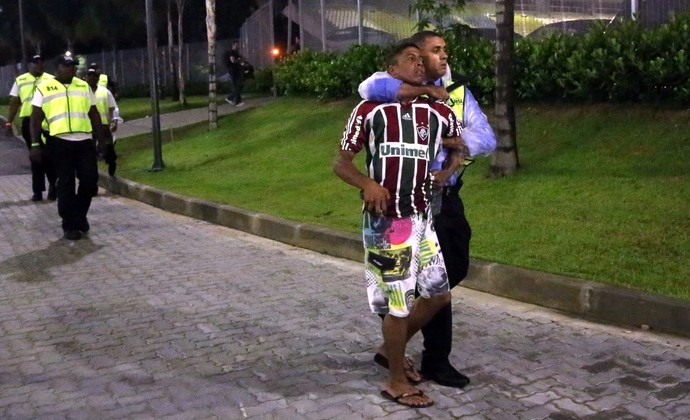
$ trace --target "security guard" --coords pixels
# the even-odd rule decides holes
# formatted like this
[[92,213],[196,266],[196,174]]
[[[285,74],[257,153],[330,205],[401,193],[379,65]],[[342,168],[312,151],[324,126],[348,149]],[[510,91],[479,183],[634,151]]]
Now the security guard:
[[110,90],[116,100],[119,98],[119,93],[117,83],[113,80],[109,78],[107,74],[103,73],[101,69],[99,64],[95,62],[91,62],[89,65],[88,71],[92,70],[96,71],[99,75],[98,81],[98,85],[102,86]]
[[[77,240],[90,230],[87,214],[93,197],[97,191],[98,174],[96,152],[94,138],[100,141],[102,130],[100,118],[96,106],[96,99],[87,83],[76,77],[77,60],[70,55],[58,56],[56,63],[56,78],[45,81],[38,85],[32,102],[31,127],[32,143],[42,144],[41,133],[41,124],[44,119],[48,121],[48,129],[47,142],[49,151],[55,162],[58,176],[57,187],[58,212],[61,218],[65,238],[69,240]],[[37,148],[31,147],[31,156],[37,155]],[[75,192],[77,177],[80,184]]]
[[117,130],[117,120],[115,117],[117,110],[117,105],[113,95],[108,89],[100,84],[99,79],[99,72],[95,69],[89,68],[86,74],[85,78],[96,98],[97,103],[96,106],[99,112],[103,127],[102,134],[103,142],[97,145],[97,156],[104,159],[108,166],[108,172],[110,176],[114,176],[116,169],[116,161],[117,157],[114,147],[113,133]]
[[[6,127],[8,136],[13,136],[12,127],[13,122],[18,112],[21,119],[21,133],[29,150],[32,146],[30,127],[30,118],[32,111],[31,103],[37,85],[54,76],[43,71],[43,61],[41,55],[34,55],[28,62],[28,72],[17,77],[10,91],[10,100],[8,116]],[[32,185],[33,195],[31,201],[42,201],[45,188],[45,178],[48,178],[48,200],[56,200],[56,194],[55,188],[56,178],[55,169],[44,147],[34,145],[42,151],[40,160],[31,159]]]

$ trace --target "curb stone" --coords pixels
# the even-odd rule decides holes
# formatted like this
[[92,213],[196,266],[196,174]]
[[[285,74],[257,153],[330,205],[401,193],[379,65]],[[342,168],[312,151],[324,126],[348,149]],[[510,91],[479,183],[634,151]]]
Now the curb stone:
[[[468,276],[462,283],[464,287],[561,311],[592,320],[636,328],[641,328],[690,337],[690,302],[678,299],[620,287],[612,286],[565,276],[535,271],[472,259]],[[202,220],[313,251],[350,260],[362,261],[361,236],[312,225],[295,222],[265,214],[172,193],[100,172],[99,185],[115,194],[134,199],[164,210]]]

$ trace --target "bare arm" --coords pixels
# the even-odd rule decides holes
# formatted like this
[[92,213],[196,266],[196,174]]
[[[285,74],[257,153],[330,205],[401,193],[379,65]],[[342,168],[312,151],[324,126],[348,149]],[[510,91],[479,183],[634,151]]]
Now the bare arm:
[[11,96],[10,99],[8,114],[7,122],[13,122],[15,118],[21,104],[20,98],[15,96]]
[[362,191],[366,209],[381,214],[385,212],[387,208],[387,201],[391,198],[388,190],[369,177],[360,172],[355,166],[353,162],[355,152],[339,150],[333,165],[333,169],[336,175],[348,184],[358,188]]
[[40,162],[42,153],[40,147],[34,145],[38,144],[38,145],[42,144],[41,137],[42,129],[41,125],[45,115],[40,107],[32,106],[32,113],[30,117],[30,128],[31,142],[32,146],[30,149],[30,159],[35,162]]
[[32,143],[41,143],[42,122],[45,116],[41,108],[36,106],[32,106],[32,113],[30,117],[30,132]]
[[100,115],[95,105],[92,105],[89,110],[88,115],[92,125],[92,133],[94,140],[102,141],[102,125]]
[[117,131],[118,122],[115,118],[115,107],[110,107],[109,110],[109,121],[110,131],[113,133]]
[[469,157],[469,150],[463,138],[461,137],[457,137],[443,138],[442,140],[443,146],[449,149],[457,150],[460,153],[465,157]]

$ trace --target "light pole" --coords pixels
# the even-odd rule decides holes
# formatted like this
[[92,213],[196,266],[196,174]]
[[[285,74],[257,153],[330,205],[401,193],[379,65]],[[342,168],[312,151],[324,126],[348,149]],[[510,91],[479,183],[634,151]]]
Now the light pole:
[[158,96],[156,48],[152,14],[152,0],[145,0],[146,10],[147,43],[148,49],[148,58],[151,96],[152,118],[152,129],[154,158],[154,162],[150,170],[154,172],[163,170],[165,166],[162,157],[162,149],[159,114],[159,100]]
[[24,35],[24,30],[23,7],[23,0],[18,0],[19,21],[20,29],[20,38],[22,58],[22,72],[26,71],[27,65],[27,59],[25,42]]

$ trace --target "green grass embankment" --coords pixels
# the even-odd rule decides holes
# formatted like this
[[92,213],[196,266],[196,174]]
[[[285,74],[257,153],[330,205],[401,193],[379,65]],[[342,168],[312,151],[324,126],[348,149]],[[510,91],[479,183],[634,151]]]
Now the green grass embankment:
[[[472,256],[480,259],[690,299],[690,166],[686,161],[690,151],[690,110],[657,110],[641,106],[590,105],[586,106],[524,106],[518,107],[518,143],[521,168],[517,175],[502,179],[486,179],[488,157],[468,168],[462,193],[473,229]],[[357,192],[332,175],[331,165],[346,121],[356,100],[350,100],[324,104],[301,98],[283,98],[277,102],[219,119],[219,130],[209,132],[204,124],[174,132],[173,140],[164,134],[163,158],[167,169],[158,173],[149,172],[153,156],[148,138],[118,140],[119,176],[175,192],[354,233],[359,232],[360,203]]]

